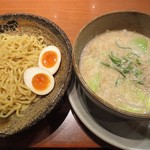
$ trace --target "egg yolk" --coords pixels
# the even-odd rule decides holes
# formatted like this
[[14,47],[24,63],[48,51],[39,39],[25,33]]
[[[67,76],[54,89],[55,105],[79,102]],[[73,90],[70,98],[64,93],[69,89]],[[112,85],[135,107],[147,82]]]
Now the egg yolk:
[[48,51],[44,53],[42,57],[42,62],[43,66],[46,66],[44,67],[49,68],[55,65],[57,61],[58,57],[57,59],[57,55],[56,52],[52,51]]
[[39,91],[43,91],[44,90],[48,87],[50,83],[50,79],[49,78],[46,74],[42,73],[38,73],[40,74],[37,74],[33,77],[32,82],[33,87],[37,90]]

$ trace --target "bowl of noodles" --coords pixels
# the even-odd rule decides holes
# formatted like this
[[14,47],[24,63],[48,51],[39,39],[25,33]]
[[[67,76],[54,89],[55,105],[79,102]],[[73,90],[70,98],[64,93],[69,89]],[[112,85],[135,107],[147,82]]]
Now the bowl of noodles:
[[[5,14],[0,16],[0,63],[1,61],[0,70],[0,133],[0,137],[4,137],[12,135],[30,127],[46,116],[48,114],[54,110],[60,103],[68,85],[70,81],[71,77],[72,68],[71,55],[72,48],[69,40],[67,36],[61,28],[57,25],[51,21],[43,17],[30,14]],[[50,47],[57,47],[60,51],[61,56],[61,60],[59,68],[55,74],[51,75],[55,83],[51,92],[45,94],[39,95],[34,92],[25,84],[24,79],[24,72],[29,68],[38,68],[38,61],[41,50],[50,45],[53,45]],[[31,73],[26,73],[29,77],[33,72],[32,70]],[[27,78],[27,82],[30,80]],[[37,86],[40,88],[42,86]]]
[[122,12],[115,12],[108,14],[103,15],[96,18],[83,27],[77,36],[73,48],[72,56],[73,62],[73,66],[78,80],[83,90],[88,97],[98,106],[113,114],[123,118],[130,119],[150,119],[150,80],[149,75],[150,71],[149,69],[150,63],[149,59],[150,53],[150,15],[139,12],[129,11],[124,11]]

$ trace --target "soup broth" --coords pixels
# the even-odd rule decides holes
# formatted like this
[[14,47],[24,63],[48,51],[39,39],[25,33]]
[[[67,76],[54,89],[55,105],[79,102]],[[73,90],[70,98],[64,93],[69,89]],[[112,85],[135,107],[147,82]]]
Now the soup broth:
[[124,29],[119,31],[108,31],[102,34],[97,36],[90,41],[84,48],[81,55],[80,62],[80,71],[85,81],[90,88],[100,97],[105,100],[112,105],[119,107],[121,109],[132,112],[142,114],[150,112],[150,76],[149,78],[150,71],[149,67],[150,63],[150,39],[144,35],[134,32],[128,31]]

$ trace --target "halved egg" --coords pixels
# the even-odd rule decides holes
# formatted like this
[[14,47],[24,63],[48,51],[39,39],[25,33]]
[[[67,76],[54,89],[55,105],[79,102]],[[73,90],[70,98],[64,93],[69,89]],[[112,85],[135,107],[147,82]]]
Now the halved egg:
[[30,88],[32,92],[33,92],[39,95],[45,95],[52,91],[52,90],[54,87],[55,82],[54,79],[53,75],[48,71],[43,69],[39,67],[32,67],[30,68],[29,68],[25,70],[23,78],[24,78],[24,82],[28,88]]
[[46,47],[41,51],[41,52],[39,56],[39,60],[38,63],[39,67],[40,67],[47,70],[53,74],[55,74],[57,71],[60,65],[61,59],[61,55],[60,50],[55,46],[51,45]]

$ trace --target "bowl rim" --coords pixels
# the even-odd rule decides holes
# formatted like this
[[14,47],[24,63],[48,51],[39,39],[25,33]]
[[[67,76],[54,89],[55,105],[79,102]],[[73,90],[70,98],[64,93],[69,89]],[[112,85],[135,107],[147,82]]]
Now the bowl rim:
[[[77,35],[74,42],[73,46],[72,55],[73,69],[79,82],[80,82],[82,86],[81,86],[83,90],[87,90],[85,91],[88,92],[88,95],[91,96],[95,99],[94,100],[92,99],[92,101],[96,102],[96,104],[98,103],[104,105],[104,108],[108,109],[108,111],[112,111],[110,112],[117,114],[117,116],[120,116],[124,118],[131,119],[150,119],[150,113],[142,114],[135,113],[124,110],[117,107],[109,103],[99,96],[93,91],[91,89],[87,84],[83,78],[81,74],[78,66],[76,62],[75,52],[75,48],[77,44],[78,39],[84,30],[91,24],[104,17],[106,17],[110,15],[123,14],[128,13],[132,13],[146,16],[150,18],[150,14],[142,12],[136,11],[114,11],[112,12],[103,14],[103,15],[98,16],[91,20],[82,27],[77,34]],[[84,94],[86,94],[87,96],[87,93]],[[91,101],[91,98],[89,98],[90,99]]]

